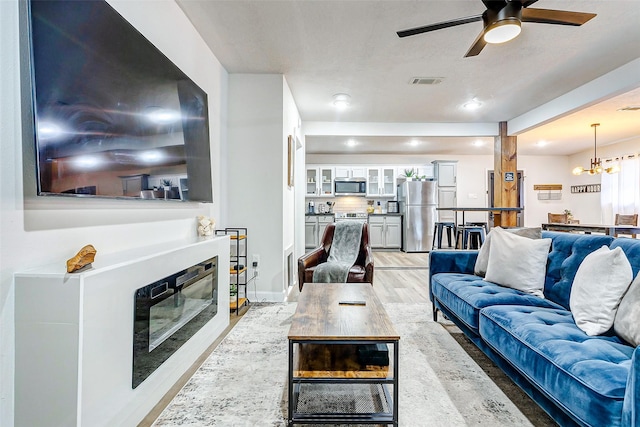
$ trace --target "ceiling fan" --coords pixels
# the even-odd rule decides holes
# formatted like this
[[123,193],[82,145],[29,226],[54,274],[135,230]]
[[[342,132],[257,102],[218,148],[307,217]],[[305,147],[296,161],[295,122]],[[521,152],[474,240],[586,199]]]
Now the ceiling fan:
[[397,33],[400,38],[483,20],[483,29],[465,55],[464,57],[477,56],[488,43],[500,43],[508,41],[518,36],[521,30],[521,22],[541,23],[561,25],[580,26],[596,16],[597,14],[546,9],[528,8],[538,0],[481,0],[487,8],[482,14],[399,31]]

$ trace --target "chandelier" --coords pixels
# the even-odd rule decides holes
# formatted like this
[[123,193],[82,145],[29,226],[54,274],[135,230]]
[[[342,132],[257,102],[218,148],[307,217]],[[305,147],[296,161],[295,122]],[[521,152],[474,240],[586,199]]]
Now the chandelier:
[[617,173],[620,169],[618,165],[611,166],[603,169],[601,159],[597,155],[597,144],[596,129],[601,124],[595,123],[590,125],[594,130],[594,156],[591,160],[589,169],[579,166],[573,169],[573,175],[580,175],[585,172],[591,175],[601,174],[603,171],[607,173]]

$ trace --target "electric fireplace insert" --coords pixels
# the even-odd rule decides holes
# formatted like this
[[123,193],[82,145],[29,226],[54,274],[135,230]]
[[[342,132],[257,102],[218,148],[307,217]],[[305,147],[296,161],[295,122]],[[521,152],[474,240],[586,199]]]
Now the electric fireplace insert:
[[135,388],[150,375],[211,319],[216,315],[218,309],[217,298],[218,294],[217,265],[217,257],[213,257],[140,288],[135,292],[135,314],[133,336],[133,366],[132,387]]

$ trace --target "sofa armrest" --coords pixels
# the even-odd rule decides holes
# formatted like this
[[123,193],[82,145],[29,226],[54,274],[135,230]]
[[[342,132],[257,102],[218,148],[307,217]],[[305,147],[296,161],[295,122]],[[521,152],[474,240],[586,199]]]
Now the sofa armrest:
[[635,349],[632,357],[630,370],[625,392],[622,413],[622,425],[629,427],[639,425],[640,421],[640,346]]
[[452,273],[473,274],[474,268],[478,253],[478,250],[432,250],[429,255],[429,297],[432,302],[433,298],[431,287],[432,275],[439,273]]

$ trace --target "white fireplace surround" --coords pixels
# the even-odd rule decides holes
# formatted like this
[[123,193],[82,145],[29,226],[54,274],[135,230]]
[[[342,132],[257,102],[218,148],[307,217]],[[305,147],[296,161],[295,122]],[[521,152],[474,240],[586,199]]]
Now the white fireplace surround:
[[[35,426],[96,426],[137,425],[195,361],[229,324],[229,277],[224,267],[229,265],[229,237],[223,236],[205,239],[197,238],[165,243],[112,254],[101,254],[99,249],[92,267],[79,273],[66,273],[64,259],[55,265],[41,267],[15,275],[16,315],[15,425]],[[134,294],[136,289],[216,255],[218,259],[218,314],[134,390],[132,388],[133,326],[135,309]]]

